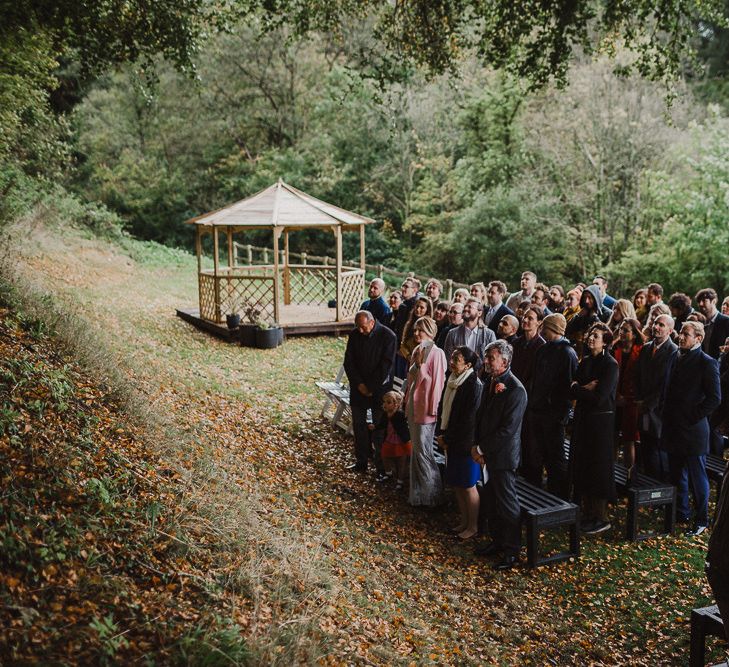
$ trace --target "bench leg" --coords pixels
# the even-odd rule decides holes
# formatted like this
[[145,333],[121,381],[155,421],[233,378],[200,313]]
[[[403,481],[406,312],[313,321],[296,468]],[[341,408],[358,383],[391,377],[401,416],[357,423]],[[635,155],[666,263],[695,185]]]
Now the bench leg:
[[638,519],[638,511],[637,492],[632,489],[628,489],[628,506],[626,524],[626,539],[630,541],[634,541],[637,539]]
[[580,513],[578,512],[574,523],[569,525],[570,552],[577,559],[580,555],[580,535],[579,531]]
[[536,523],[536,519],[530,516],[527,521],[527,560],[529,568],[536,568],[539,560],[539,553],[538,542],[539,534]]
[[340,402],[336,409],[332,418],[331,419],[331,424],[338,425],[341,419],[346,406],[343,402]]
[[675,526],[676,502],[676,494],[674,489],[673,496],[671,502],[666,504],[664,507],[664,532],[669,535],[673,533]]
[[690,650],[689,667],[704,667],[705,663],[705,644],[704,621],[703,617],[699,614],[692,612],[691,618],[690,641]]

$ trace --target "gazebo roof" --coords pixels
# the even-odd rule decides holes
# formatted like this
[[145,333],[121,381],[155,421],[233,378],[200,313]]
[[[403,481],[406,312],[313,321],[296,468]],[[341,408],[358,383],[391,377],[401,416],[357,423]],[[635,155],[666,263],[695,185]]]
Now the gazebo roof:
[[339,226],[344,229],[357,227],[375,222],[373,219],[350,212],[315,198],[285,183],[280,178],[277,183],[247,198],[215,211],[187,220],[187,223],[211,227],[226,226],[252,229],[259,228],[329,228]]

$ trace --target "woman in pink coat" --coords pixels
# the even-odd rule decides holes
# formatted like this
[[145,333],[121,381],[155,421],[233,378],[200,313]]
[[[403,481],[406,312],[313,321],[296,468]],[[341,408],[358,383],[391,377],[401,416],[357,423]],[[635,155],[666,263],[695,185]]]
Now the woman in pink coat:
[[433,343],[438,327],[431,317],[422,317],[416,321],[414,328],[417,344],[410,358],[405,399],[405,410],[410,430],[412,446],[409,499],[411,505],[435,506],[441,504],[443,491],[441,475],[434,457],[434,438],[439,400],[442,395],[447,364],[444,352]]

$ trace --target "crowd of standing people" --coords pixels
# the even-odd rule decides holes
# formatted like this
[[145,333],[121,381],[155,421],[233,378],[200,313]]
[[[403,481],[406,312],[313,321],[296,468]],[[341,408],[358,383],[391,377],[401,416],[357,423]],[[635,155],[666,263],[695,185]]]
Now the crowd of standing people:
[[[509,569],[518,563],[521,535],[516,480],[518,475],[560,497],[578,503],[582,509],[581,531],[591,535],[611,529],[608,507],[616,498],[613,466],[620,455],[630,477],[639,471],[677,486],[677,520],[696,536],[709,526],[706,454],[723,454],[729,412],[727,408],[729,355],[729,296],[720,305],[715,289],[702,289],[693,297],[678,292],[664,302],[663,288],[655,282],[635,292],[631,299],[611,297],[604,275],[568,289],[539,282],[532,271],[523,272],[518,291],[509,294],[505,282],[495,280],[456,290],[450,301],[443,298],[443,284],[432,278],[424,287],[413,277],[387,295],[385,282],[374,278],[347,342],[344,367],[349,381],[356,459],[350,468],[363,473],[373,461],[377,480],[406,490],[413,506],[439,507],[444,501],[444,485],[452,487],[460,516],[453,530],[461,541],[477,537],[483,505],[491,541],[476,547],[476,554],[497,557],[497,569]],[[729,515],[720,528],[715,527],[710,541],[728,543]],[[721,556],[713,560],[715,584],[729,587],[729,578],[717,580]],[[435,454],[445,453],[445,470],[441,470]],[[402,391],[392,390],[395,379],[402,379]]]

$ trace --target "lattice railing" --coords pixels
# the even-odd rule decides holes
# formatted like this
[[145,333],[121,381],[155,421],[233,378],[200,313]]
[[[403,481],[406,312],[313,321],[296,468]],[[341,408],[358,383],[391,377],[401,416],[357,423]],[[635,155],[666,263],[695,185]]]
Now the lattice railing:
[[289,268],[289,294],[291,303],[307,305],[321,305],[336,297],[336,267],[292,265]]
[[[272,276],[249,275],[236,275],[226,271],[227,275],[214,276],[209,274],[200,274],[200,317],[215,322],[223,322],[227,314],[239,313],[244,320],[248,312],[260,321],[274,323],[274,280]],[[217,301],[219,307],[216,303],[216,282],[217,284]]]
[[360,269],[343,271],[341,275],[341,302],[340,313],[343,318],[347,318],[353,316],[358,310],[362,302],[364,296],[365,278],[364,271]]
[[200,273],[198,277],[199,279],[199,303],[200,317],[210,321],[217,322],[221,320],[220,310],[217,304],[215,286],[216,280],[214,276]]

